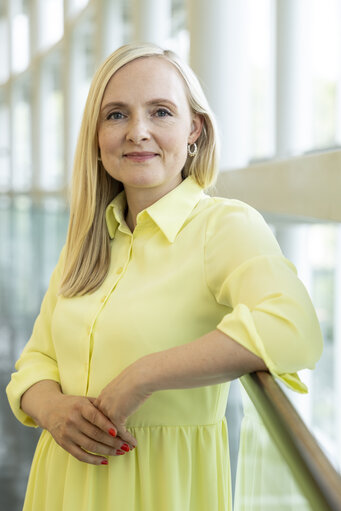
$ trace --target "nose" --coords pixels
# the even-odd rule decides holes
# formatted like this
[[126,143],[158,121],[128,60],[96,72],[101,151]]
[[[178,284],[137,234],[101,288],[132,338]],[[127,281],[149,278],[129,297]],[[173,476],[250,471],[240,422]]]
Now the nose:
[[150,134],[149,132],[147,120],[140,116],[133,116],[130,120],[127,126],[127,132],[126,136],[128,140],[136,144],[137,144],[150,139]]

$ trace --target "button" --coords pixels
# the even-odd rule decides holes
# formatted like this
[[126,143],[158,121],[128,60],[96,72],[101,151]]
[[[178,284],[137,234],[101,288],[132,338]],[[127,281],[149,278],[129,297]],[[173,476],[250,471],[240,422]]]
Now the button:
[[122,273],[123,271],[123,267],[119,267],[116,272],[118,274]]

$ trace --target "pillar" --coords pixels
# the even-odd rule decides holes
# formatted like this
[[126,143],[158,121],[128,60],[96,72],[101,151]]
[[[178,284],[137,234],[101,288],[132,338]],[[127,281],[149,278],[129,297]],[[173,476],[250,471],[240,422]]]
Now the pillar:
[[133,19],[133,38],[135,41],[146,42],[150,42],[158,45],[163,46],[167,40],[170,34],[171,6],[172,5],[171,0],[134,0],[133,5],[133,11],[132,15]]
[[221,169],[243,166],[248,163],[249,142],[248,138],[249,128],[249,109],[248,50],[247,17],[248,0],[210,0],[188,0],[188,25],[190,33],[190,64],[200,79],[209,102],[216,116],[222,140]]

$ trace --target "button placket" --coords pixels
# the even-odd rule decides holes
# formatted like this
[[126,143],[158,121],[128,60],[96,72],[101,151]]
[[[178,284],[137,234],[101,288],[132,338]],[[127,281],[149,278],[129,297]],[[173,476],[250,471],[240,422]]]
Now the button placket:
[[115,289],[118,283],[124,274],[127,267],[131,258],[132,250],[133,238],[131,235],[131,238],[125,263],[124,266],[120,266],[116,271],[116,277],[111,287],[107,293],[100,299],[100,305],[94,317],[91,325],[88,330],[89,348],[89,355],[87,367],[87,374],[86,395],[89,388],[90,380],[91,362],[93,350],[93,331],[98,317],[105,305],[108,300]]

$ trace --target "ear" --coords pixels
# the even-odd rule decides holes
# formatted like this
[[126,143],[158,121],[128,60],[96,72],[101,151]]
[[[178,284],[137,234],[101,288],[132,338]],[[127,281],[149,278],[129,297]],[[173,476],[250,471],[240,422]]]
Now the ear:
[[188,139],[188,143],[191,144],[195,142],[199,137],[201,133],[203,128],[204,120],[203,116],[199,114],[194,114],[191,124],[191,131]]

